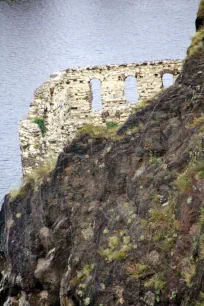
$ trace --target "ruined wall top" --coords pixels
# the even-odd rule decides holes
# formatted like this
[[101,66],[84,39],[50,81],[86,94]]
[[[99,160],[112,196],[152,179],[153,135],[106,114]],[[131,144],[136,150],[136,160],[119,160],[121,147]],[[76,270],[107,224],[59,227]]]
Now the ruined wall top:
[[173,64],[179,65],[183,63],[183,61],[179,59],[173,59],[175,60],[167,59],[166,60],[162,60],[150,61],[139,62],[123,64],[113,64],[103,65],[87,66],[79,67],[81,66],[70,68],[68,68],[63,71],[68,72],[70,71],[75,72],[73,71],[81,72],[86,70],[88,71],[93,70],[91,71],[98,70],[110,70],[119,69],[123,70],[123,68],[129,67],[131,68],[148,66],[152,66],[165,65],[168,71],[168,65]]

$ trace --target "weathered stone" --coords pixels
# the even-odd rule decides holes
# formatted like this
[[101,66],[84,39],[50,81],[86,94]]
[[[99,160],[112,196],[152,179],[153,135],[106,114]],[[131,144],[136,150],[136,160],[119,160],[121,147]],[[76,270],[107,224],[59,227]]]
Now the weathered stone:
[[148,254],[147,259],[149,263],[150,264],[154,266],[157,266],[159,263],[159,253],[156,251],[154,250],[152,251]]
[[90,226],[89,228],[82,230],[82,234],[83,234],[85,240],[88,240],[92,238],[94,233],[93,234],[93,230]]
[[155,304],[155,294],[150,291],[148,291],[145,295],[144,300],[147,306],[154,306]]
[[[148,62],[139,64],[117,65],[89,67],[72,69],[52,74],[49,81],[43,84],[35,93],[34,100],[30,107],[28,118],[20,122],[20,140],[23,169],[24,174],[29,173],[33,167],[40,166],[46,158],[52,157],[57,157],[62,150],[65,143],[70,142],[75,136],[78,129],[85,124],[102,125],[104,126],[106,121],[114,121],[121,124],[124,123],[135,107],[136,103],[128,103],[125,98],[125,79],[129,76],[136,76],[137,80],[137,88],[139,100],[147,99],[152,97],[163,88],[162,77],[164,73],[172,73],[176,79],[182,65],[182,61],[167,60],[163,61]],[[93,79],[100,79],[101,85],[102,111],[95,111],[92,108],[92,96],[90,82]],[[37,124],[33,123],[34,118],[40,118],[44,120],[46,132],[43,136]],[[164,113],[155,114],[156,118],[167,118]]]

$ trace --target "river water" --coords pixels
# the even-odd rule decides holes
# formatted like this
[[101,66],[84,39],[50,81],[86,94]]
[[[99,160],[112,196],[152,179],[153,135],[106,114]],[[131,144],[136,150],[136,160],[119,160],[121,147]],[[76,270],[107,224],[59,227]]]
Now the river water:
[[199,0],[106,0],[15,0],[0,0],[0,66],[1,70],[0,77],[0,198],[12,188],[20,184],[21,176],[21,167],[18,134],[18,122],[26,116],[35,89],[48,79],[49,75],[55,71],[71,67],[103,64],[130,63],[139,61],[163,59],[180,59],[184,58],[187,47],[194,32],[194,22]]

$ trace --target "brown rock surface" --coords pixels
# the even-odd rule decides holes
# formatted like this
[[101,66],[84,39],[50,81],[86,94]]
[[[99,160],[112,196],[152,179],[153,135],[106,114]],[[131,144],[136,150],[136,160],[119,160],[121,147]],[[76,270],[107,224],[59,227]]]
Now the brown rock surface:
[[118,132],[116,136],[109,139],[99,136],[92,140],[88,134],[83,134],[77,138],[60,154],[55,170],[44,178],[43,182],[39,187],[29,181],[13,200],[8,194],[5,199],[2,211],[5,223],[5,245],[1,260],[0,305],[43,306],[117,306],[142,306],[149,305],[174,306],[202,306],[204,302],[203,296],[204,288],[204,237],[203,233],[204,219],[204,157],[202,148],[204,128],[204,52],[187,57],[182,71],[174,85],[153,99],[151,104],[132,115]]

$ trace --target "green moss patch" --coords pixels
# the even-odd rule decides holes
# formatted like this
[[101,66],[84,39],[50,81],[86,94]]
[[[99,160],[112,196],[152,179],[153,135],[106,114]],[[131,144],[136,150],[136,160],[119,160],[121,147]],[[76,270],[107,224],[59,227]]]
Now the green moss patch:
[[114,129],[118,128],[119,124],[117,122],[111,121],[107,121],[106,124],[107,129]]
[[47,129],[46,130],[45,123],[44,119],[40,118],[37,118],[33,120],[33,123],[37,124],[39,127],[41,131],[43,138],[45,134]]

